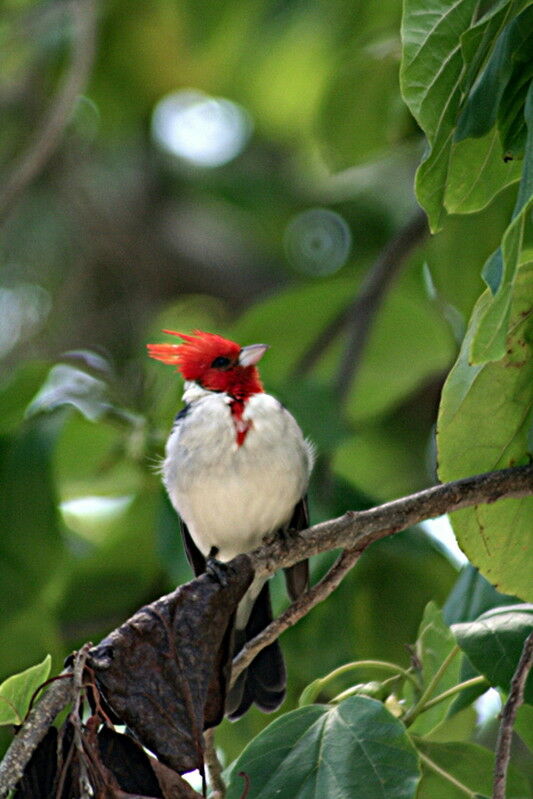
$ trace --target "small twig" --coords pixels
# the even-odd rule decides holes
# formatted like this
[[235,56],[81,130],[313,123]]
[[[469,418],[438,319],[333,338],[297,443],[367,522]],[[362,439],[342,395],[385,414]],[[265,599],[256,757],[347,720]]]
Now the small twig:
[[[73,700],[73,680],[62,679],[55,682],[50,687],[36,706],[30,713],[24,724],[12,742],[0,764],[0,796],[4,796],[10,792],[21,778],[25,767],[34,751],[45,735],[58,713]],[[72,670],[68,669],[61,676],[72,676]]]
[[11,210],[29,184],[39,175],[59,144],[64,130],[69,121],[75,101],[87,82],[93,62],[95,47],[96,19],[97,17],[95,0],[73,0],[70,6],[74,31],[72,43],[72,60],[61,86],[51,104],[45,117],[36,127],[36,132],[28,146],[15,163],[10,174],[2,180],[3,188],[0,194],[0,223],[4,222]]
[[303,376],[311,370],[325,350],[346,325],[350,325],[350,332],[345,351],[340,363],[336,382],[338,391],[340,386],[342,402],[352,383],[365,346],[372,323],[385,295],[414,247],[420,243],[428,232],[426,217],[422,210],[418,210],[407,223],[385,246],[368,272],[356,296],[351,303],[332,319],[321,331],[296,364],[294,371],[297,376]]
[[348,332],[343,354],[339,362],[335,384],[335,395],[341,408],[353,386],[355,378],[361,364],[373,323],[389,289],[399,274],[410,253],[425,237],[429,232],[425,213],[419,208],[409,221],[389,242],[381,252],[362,285],[357,297],[349,310],[346,321]]
[[215,731],[212,727],[204,733],[204,761],[207,768],[211,787],[213,790],[212,799],[223,799],[226,795],[226,786],[222,777],[223,769],[217,755],[215,743]]
[[510,760],[513,727],[517,711],[523,702],[526,681],[533,665],[533,632],[531,632],[525,642],[518,665],[511,681],[510,693],[502,711],[496,749],[493,789],[493,799],[505,799],[507,772]]
[[232,686],[239,675],[252,661],[258,652],[278,638],[284,631],[293,625],[316,605],[328,597],[338,586],[347,572],[351,569],[358,559],[360,554],[360,550],[346,550],[338,558],[324,578],[293,603],[286,611],[268,625],[263,631],[248,642],[233,660],[231,682]]

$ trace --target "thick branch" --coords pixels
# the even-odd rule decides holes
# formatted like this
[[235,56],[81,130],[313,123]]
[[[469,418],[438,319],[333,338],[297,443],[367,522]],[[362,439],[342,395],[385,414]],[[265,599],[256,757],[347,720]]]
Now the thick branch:
[[88,79],[93,61],[95,46],[96,18],[96,0],[74,0],[70,6],[74,31],[72,42],[72,59],[62,84],[51,104],[45,117],[37,126],[35,135],[14,166],[10,175],[4,179],[3,189],[0,194],[0,224],[4,221],[26,188],[40,173],[59,144],[64,130],[69,121],[76,98],[82,91]]
[[[349,511],[341,517],[314,526],[290,538],[289,545],[280,539],[250,552],[250,558],[257,575],[268,576],[278,569],[325,551],[338,548],[349,550],[343,554],[323,580],[290,608],[261,635],[256,638],[236,661],[236,668],[243,669],[249,663],[252,647],[257,652],[336,588],[343,576],[369,544],[421,521],[463,508],[504,498],[518,498],[533,494],[533,464],[484,474],[433,487],[372,509],[358,512]],[[11,791],[22,775],[25,766],[55,717],[72,699],[72,679],[63,679],[52,684],[13,741],[0,766],[0,797]]]
[[516,670],[511,682],[511,691],[503,709],[496,750],[493,790],[493,799],[505,799],[507,772],[510,760],[513,727],[517,711],[523,702],[525,686],[528,676],[533,665],[533,631],[525,641],[521,656]]
[[68,672],[68,677],[54,681],[36,706],[30,713],[27,719],[11,744],[0,764],[0,796],[4,796],[13,789],[22,776],[25,767],[35,749],[41,741],[57,715],[73,698],[73,687],[72,674]]
[[490,472],[436,486],[365,511],[349,511],[342,516],[316,525],[291,537],[289,546],[282,540],[276,540],[253,551],[250,555],[253,567],[258,576],[266,576],[316,554],[336,548],[363,549],[375,541],[425,520],[450,512],[479,504],[491,503],[501,498],[518,498],[533,494],[533,463],[529,465]]

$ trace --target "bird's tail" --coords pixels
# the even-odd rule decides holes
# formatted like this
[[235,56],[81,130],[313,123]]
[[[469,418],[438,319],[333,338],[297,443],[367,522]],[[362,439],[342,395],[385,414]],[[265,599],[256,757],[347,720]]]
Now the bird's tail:
[[[263,712],[271,712],[277,709],[284,699],[286,684],[286,672],[282,652],[277,640],[258,653],[252,662],[239,676],[236,682],[228,693],[226,701],[226,714],[231,720],[236,720],[246,712],[254,702]],[[266,581],[255,601],[245,628],[235,630],[234,654],[238,653],[246,643],[260,633],[273,620],[268,581]]]

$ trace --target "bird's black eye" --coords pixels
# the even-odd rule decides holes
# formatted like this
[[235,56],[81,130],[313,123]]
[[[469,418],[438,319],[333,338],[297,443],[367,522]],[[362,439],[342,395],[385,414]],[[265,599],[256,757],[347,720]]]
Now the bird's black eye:
[[211,368],[224,369],[228,367],[231,363],[230,358],[223,356],[219,356],[215,358],[211,364]]

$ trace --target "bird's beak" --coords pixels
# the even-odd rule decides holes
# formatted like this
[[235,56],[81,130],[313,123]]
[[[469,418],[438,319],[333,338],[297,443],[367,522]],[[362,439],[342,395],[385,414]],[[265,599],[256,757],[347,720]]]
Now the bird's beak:
[[245,367],[257,364],[269,347],[269,345],[261,344],[254,344],[242,348],[240,352],[238,361],[241,366]]

